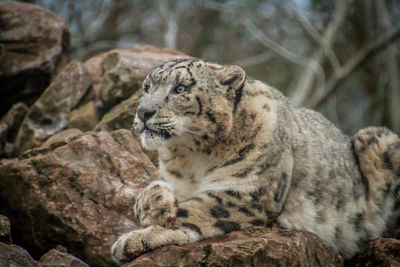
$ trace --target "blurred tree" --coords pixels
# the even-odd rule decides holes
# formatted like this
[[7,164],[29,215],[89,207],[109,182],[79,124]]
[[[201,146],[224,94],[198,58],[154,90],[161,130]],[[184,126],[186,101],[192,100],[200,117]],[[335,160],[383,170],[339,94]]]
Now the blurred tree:
[[400,2],[396,0],[266,0],[222,0],[218,1],[204,0],[156,0],[152,1],[138,0],[63,0],[31,0],[36,4],[49,9],[60,15],[68,24],[72,34],[73,58],[81,61],[98,53],[115,48],[129,48],[137,44],[148,44],[180,50],[191,55],[224,64],[238,64],[244,67],[250,76],[267,82],[283,91],[290,98],[294,105],[305,106],[316,109],[324,114],[347,133],[352,134],[358,129],[370,125],[385,125],[400,133],[400,81],[399,72]]

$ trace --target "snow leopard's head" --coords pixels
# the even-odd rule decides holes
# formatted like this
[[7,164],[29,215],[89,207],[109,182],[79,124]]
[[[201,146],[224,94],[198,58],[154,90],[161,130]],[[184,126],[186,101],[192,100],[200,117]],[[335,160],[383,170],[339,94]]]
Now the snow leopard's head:
[[151,70],[145,79],[142,86],[145,93],[137,110],[134,122],[134,127],[141,135],[142,142],[145,148],[155,150],[161,146],[171,144],[185,144],[203,149],[226,137],[232,128],[233,120],[233,114],[236,108],[236,104],[240,101],[241,91],[247,75],[244,70],[238,66],[223,66],[194,59],[182,59],[167,62]]

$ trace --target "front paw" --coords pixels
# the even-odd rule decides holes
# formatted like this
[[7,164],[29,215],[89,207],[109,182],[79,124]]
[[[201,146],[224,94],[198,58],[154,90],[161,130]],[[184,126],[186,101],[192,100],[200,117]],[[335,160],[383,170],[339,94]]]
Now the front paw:
[[155,181],[147,186],[139,195],[137,199],[136,203],[134,207],[134,213],[138,223],[142,226],[158,225],[166,227],[170,227],[174,226],[176,218],[177,209],[178,209],[177,201],[174,195],[170,190],[165,182],[159,181]]
[[150,250],[143,241],[144,229],[140,230],[136,230],[125,234],[119,237],[117,241],[113,245],[111,249],[112,256],[115,261],[120,264],[126,263],[134,259],[149,250]]

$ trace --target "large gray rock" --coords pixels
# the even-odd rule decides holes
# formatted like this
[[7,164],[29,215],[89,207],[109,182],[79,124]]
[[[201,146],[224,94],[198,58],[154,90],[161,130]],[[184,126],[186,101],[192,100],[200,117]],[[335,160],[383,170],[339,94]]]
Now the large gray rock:
[[23,102],[29,106],[35,101],[49,84],[56,73],[65,66],[68,60],[70,52],[70,35],[65,23],[58,16],[51,12],[42,8],[33,5],[9,1],[0,1],[0,8],[0,109],[0,116],[4,115],[13,104],[19,102]]
[[9,267],[41,267],[41,265],[32,258],[27,251],[20,247],[15,245],[9,245],[2,243],[0,243],[0,266]]
[[16,149],[18,153],[22,153],[28,149],[36,147],[43,143],[49,137],[61,131],[67,127],[71,110],[76,106],[91,85],[91,76],[81,63],[76,62],[72,62],[64,68],[36,102],[33,105],[21,125],[15,143]]
[[52,249],[41,257],[39,261],[42,267],[88,267],[88,265],[84,263],[84,262],[70,254],[69,254],[65,251],[61,251],[56,249]]
[[94,101],[89,101],[89,102],[76,109],[72,111],[70,115],[68,127],[71,128],[75,128],[84,131],[88,131],[93,130],[93,129],[96,125],[98,123],[99,119],[98,111],[95,105]]
[[139,90],[137,92],[127,99],[116,105],[108,112],[106,113],[100,121],[95,127],[94,130],[99,131],[108,131],[118,129],[132,129],[132,127],[136,111],[137,108],[140,102],[140,98],[142,94]]
[[48,147],[29,150],[17,160],[8,161],[0,166],[0,213],[5,214],[13,224],[13,239],[17,244],[22,244],[34,255],[38,256],[60,244],[92,266],[106,266],[112,264],[110,248],[119,235],[136,228],[132,213],[132,208],[137,192],[151,181],[156,175],[156,170],[129,131],[125,130],[120,130],[112,132],[88,132],[63,141],[54,143]]
[[14,156],[15,152],[15,142],[17,135],[19,129],[23,121],[29,110],[29,108],[23,103],[19,102],[12,106],[10,110],[1,118],[0,123],[0,157],[3,156],[10,157]]
[[82,135],[83,133],[82,131],[78,129],[73,128],[71,129],[67,129],[56,134],[47,139],[40,147],[43,148],[49,148],[64,145],[70,142],[72,138],[76,137],[74,136]]
[[113,50],[107,53],[102,59],[102,71],[103,75],[101,83],[100,94],[101,99],[107,110],[116,104],[128,98],[139,89],[144,78],[151,69],[163,63],[163,62],[175,59],[188,58],[189,56],[177,51],[156,48],[149,46],[139,46],[134,48],[131,50]]

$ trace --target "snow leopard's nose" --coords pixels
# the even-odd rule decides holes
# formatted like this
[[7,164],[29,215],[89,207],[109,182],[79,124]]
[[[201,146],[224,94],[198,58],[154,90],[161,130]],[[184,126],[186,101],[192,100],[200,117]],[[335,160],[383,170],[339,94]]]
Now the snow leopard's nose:
[[142,122],[144,123],[149,119],[156,113],[156,109],[152,108],[147,108],[139,107],[137,111],[137,114],[140,120],[144,121]]

